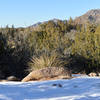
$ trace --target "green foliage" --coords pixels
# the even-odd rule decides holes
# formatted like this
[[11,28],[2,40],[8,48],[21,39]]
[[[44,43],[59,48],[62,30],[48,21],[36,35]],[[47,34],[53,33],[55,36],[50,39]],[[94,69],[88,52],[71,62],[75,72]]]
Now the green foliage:
[[[70,29],[68,21],[63,21],[57,20],[55,23],[53,20],[49,21],[40,25],[35,28],[30,28],[32,27],[26,28],[14,28],[14,26],[13,25],[10,29],[9,26],[6,26],[6,28],[0,28],[0,34],[1,32],[0,39],[0,65],[0,70],[4,72],[2,73],[5,73],[5,77],[6,76],[14,75],[18,77],[23,77],[25,75],[25,69],[28,68],[27,65],[28,62],[31,57],[40,56],[45,52],[49,53],[49,54],[55,51],[55,52],[60,54],[61,56],[66,55],[66,53],[71,44],[70,40],[67,36],[67,32],[70,32]],[[23,76],[20,74],[23,74],[24,72],[24,75]]]
[[5,46],[6,42],[3,35],[2,34],[1,32],[0,35],[0,55],[2,55],[5,51]]
[[91,24],[92,25],[87,26],[86,30],[80,32],[76,34],[75,42],[73,43],[72,50],[74,52],[71,52],[75,55],[79,55],[87,59],[87,63],[86,61],[88,69],[94,71],[92,70],[99,71],[100,59],[100,36],[98,33],[97,35],[98,31],[96,30],[96,26],[95,26]]
[[[36,69],[46,67],[59,66],[57,67],[62,66],[62,60],[59,58],[67,58],[67,60],[68,62],[71,58],[72,60],[75,55],[73,63],[75,61],[82,64],[83,61],[84,63],[84,65],[90,70],[97,70],[99,69],[100,61],[100,45],[99,47],[100,41],[100,25],[97,25],[88,23],[83,25],[75,24],[74,20],[71,18],[67,21],[68,20],[63,21],[59,20],[52,20],[41,24],[35,27],[21,28],[14,28],[14,26],[13,25],[10,29],[8,25],[6,28],[0,28],[0,70],[4,69],[3,70],[3,72],[6,73],[6,76],[13,75],[20,77],[23,73],[24,74],[22,77],[25,75],[25,70],[29,68],[27,65],[28,63],[30,67],[33,67],[30,69]],[[70,66],[71,64],[69,63],[68,65]],[[31,62],[30,59],[30,58],[32,58]],[[47,54],[44,53],[47,52]],[[55,53],[55,54],[53,53],[54,51]],[[4,66],[6,67],[1,67]],[[78,62],[77,60],[78,58]]]

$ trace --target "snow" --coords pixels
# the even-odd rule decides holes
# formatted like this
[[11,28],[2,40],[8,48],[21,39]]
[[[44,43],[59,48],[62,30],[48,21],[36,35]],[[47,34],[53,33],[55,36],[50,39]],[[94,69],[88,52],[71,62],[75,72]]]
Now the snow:
[[[34,82],[3,82],[0,83],[0,100],[100,100],[100,78],[98,77],[92,78],[94,77],[82,76],[77,76],[77,77],[67,80],[54,80]],[[53,84],[60,84],[63,86],[61,87],[57,86],[53,86]]]

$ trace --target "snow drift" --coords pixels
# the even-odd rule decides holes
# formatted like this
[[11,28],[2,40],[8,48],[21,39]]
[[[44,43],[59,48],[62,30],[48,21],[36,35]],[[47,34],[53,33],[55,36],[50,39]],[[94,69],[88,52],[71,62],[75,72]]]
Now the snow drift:
[[[68,80],[52,80],[48,81],[32,82],[25,82],[27,83],[23,82],[22,83],[20,82],[10,82],[0,83],[0,100],[100,100],[100,78],[96,77],[95,78],[86,76],[84,76],[82,77],[75,78]],[[56,86],[52,84],[60,84],[63,86],[61,87],[60,87],[57,85]]]

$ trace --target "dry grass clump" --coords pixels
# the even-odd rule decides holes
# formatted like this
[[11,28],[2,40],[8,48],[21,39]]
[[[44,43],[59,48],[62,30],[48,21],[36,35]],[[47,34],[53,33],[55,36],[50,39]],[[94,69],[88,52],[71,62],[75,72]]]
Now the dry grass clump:
[[41,69],[47,67],[64,67],[65,63],[64,61],[59,58],[58,54],[54,53],[49,55],[47,54],[43,54],[39,57],[32,57],[30,62],[28,63],[29,69],[29,71],[32,71],[37,69]]

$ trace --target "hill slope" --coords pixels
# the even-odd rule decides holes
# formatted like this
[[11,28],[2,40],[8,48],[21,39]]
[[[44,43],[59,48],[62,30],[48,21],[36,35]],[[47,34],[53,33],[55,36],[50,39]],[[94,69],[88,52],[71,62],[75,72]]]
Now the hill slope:
[[100,9],[93,9],[89,11],[85,14],[81,16],[76,18],[75,21],[76,23],[83,24],[87,22],[93,23],[100,24]]

